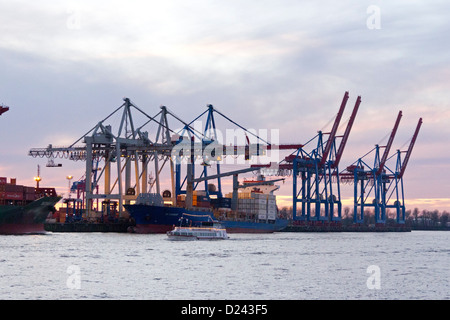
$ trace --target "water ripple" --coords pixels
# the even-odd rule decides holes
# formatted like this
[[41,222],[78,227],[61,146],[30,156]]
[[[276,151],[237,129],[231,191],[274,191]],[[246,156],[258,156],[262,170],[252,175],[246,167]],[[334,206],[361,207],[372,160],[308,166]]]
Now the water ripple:
[[[166,240],[165,235],[77,234],[61,233],[43,237],[17,237],[5,239],[0,236],[2,273],[0,277],[0,299],[240,299],[449,299],[450,291],[447,280],[450,276],[448,265],[450,233],[426,232],[400,234],[322,234],[278,233],[267,235],[233,234],[229,241],[211,242],[174,243]],[[379,266],[381,274],[381,290],[371,290],[367,288],[367,281],[371,274],[367,273],[367,268],[372,265]],[[71,279],[78,276],[80,281],[80,289],[69,289],[67,283]],[[76,266],[79,273],[68,273],[68,266]]]

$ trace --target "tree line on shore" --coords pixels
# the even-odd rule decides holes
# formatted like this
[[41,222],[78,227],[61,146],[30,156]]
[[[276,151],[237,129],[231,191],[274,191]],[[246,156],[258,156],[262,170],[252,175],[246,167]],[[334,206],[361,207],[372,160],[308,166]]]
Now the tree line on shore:
[[[405,210],[405,224],[413,229],[419,230],[450,230],[450,213],[445,210],[441,212],[438,210],[419,210],[417,207],[412,210]],[[345,206],[342,211],[342,224],[349,225],[353,223],[353,209]],[[374,210],[371,208],[364,209],[364,225],[368,225],[375,224]],[[389,207],[386,211],[386,225],[396,225],[396,210],[390,210]],[[280,216],[284,218],[292,218],[292,207],[285,207],[280,210]],[[312,210],[312,215],[314,215],[314,210]]]

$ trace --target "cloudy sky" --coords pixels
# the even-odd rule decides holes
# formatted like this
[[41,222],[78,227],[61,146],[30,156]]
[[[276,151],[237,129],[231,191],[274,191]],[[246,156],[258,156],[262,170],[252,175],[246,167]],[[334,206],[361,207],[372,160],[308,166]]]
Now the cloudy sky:
[[[392,150],[406,149],[419,118],[423,117],[423,125],[404,178],[407,207],[450,210],[450,60],[448,1],[383,1],[379,0],[313,1],[286,0],[268,1],[220,1],[216,0],[168,1],[10,1],[0,0],[0,103],[10,106],[10,111],[0,116],[0,176],[15,177],[19,183],[32,185],[38,164],[41,168],[42,185],[57,187],[61,193],[67,189],[66,175],[82,176],[85,163],[63,160],[63,168],[46,168],[46,159],[35,159],[27,156],[29,148],[71,144],[121,104],[126,96],[152,116],[164,105],[189,122],[210,104],[246,127],[258,129],[279,129],[280,143],[304,143],[328,126],[336,114],[345,91],[349,91],[350,98],[344,118],[348,117],[357,95],[363,99],[341,165],[347,166],[378,144],[386,142],[399,110],[403,110],[403,116]],[[289,179],[282,188],[280,195],[290,196],[291,184]]]

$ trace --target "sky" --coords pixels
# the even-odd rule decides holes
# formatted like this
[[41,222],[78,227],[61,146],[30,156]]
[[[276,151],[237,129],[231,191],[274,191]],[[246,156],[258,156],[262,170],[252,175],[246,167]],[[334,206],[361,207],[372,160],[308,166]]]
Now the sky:
[[[342,167],[349,165],[379,144],[386,143],[400,109],[403,115],[391,152],[406,149],[419,118],[423,118],[423,123],[404,177],[406,208],[450,210],[450,74],[448,1],[386,1],[378,0],[310,1],[288,0],[266,1],[218,1],[214,0],[170,1],[8,1],[0,0],[0,102],[11,109],[0,117],[0,176],[16,178],[19,184],[32,185],[40,165],[41,186],[55,186],[60,193],[68,192],[67,174],[81,179],[85,163],[59,159],[63,166],[59,168],[46,168],[47,159],[28,157],[30,148],[70,145],[123,103],[126,96],[151,116],[157,114],[162,104],[186,121],[191,121],[211,104],[244,127],[259,130],[278,129],[280,143],[304,143],[315,136],[319,130],[329,130],[345,91],[350,95],[344,119],[348,117],[357,96],[361,96],[362,102],[341,162]],[[289,207],[292,179],[287,178],[279,191],[280,201]],[[351,203],[352,192],[342,195]]]

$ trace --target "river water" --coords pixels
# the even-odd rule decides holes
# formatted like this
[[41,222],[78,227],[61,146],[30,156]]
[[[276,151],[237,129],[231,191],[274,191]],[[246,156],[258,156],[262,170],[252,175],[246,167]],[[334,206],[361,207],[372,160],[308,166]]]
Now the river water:
[[107,233],[49,233],[42,235],[0,236],[0,299],[41,299],[45,300],[62,299],[162,299],[166,300],[183,299],[215,300],[220,299],[251,300],[384,299],[450,299],[450,232],[440,231],[414,231],[403,233],[294,233],[254,234],[231,234],[229,240],[219,241],[173,242],[166,239],[166,235],[150,235]]

